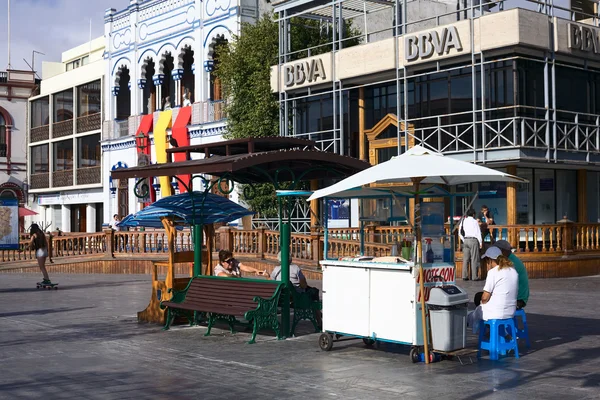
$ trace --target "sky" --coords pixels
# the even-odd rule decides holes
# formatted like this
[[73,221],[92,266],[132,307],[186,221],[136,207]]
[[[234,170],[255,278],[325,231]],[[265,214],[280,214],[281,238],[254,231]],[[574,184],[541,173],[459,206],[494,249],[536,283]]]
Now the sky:
[[[11,65],[13,69],[29,69],[23,58],[31,64],[33,49],[46,55],[35,54],[35,68],[41,77],[41,61],[47,61],[60,62],[61,52],[87,42],[90,35],[90,18],[92,22],[92,39],[104,35],[104,12],[107,8],[124,9],[129,5],[129,0],[11,0]],[[8,0],[0,0],[0,71],[5,71],[8,63],[7,45],[8,41],[7,16]]]

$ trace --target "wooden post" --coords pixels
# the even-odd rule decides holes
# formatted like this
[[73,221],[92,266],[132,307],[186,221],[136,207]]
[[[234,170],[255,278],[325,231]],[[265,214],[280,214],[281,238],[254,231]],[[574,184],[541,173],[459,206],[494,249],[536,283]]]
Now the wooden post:
[[[507,221],[507,225],[517,225],[517,182],[507,182],[506,195]],[[507,167],[507,173],[511,174],[516,176],[517,170],[516,165],[511,165]],[[512,246],[515,247],[519,244],[510,242]]]
[[558,220],[558,224],[561,225],[562,238],[562,248],[565,254],[566,255],[570,254],[574,252],[574,247],[573,234],[575,227],[574,222],[566,219]]
[[314,262],[316,267],[319,267],[319,261],[325,257],[323,253],[324,251],[322,241],[321,239],[323,235],[319,229],[311,229],[310,239],[311,247],[311,257]]
[[358,101],[358,114],[359,136],[359,159],[364,161],[368,161],[366,144],[367,144],[365,132],[365,91],[364,87],[360,87],[358,92],[359,96]]
[[257,258],[261,259],[265,259],[266,247],[266,241],[265,228],[261,227],[256,229],[258,237],[258,251]]
[[50,234],[48,236],[48,258],[50,263],[53,263],[53,257],[52,259],[53,249],[53,239],[52,241],[53,236],[54,235]]
[[231,228],[228,226],[223,226],[218,229],[218,230],[220,237],[221,250],[222,249],[231,250],[233,245],[232,235]]
[[[314,200],[310,201],[310,208],[311,212],[310,221],[311,231],[313,227],[317,227],[319,225],[318,221],[319,209],[319,204],[321,200]],[[311,191],[315,191],[319,189],[318,180],[311,180],[310,183],[310,189]]]
[[587,170],[583,169],[579,169],[577,172],[577,195],[578,217],[577,222],[582,223],[588,222],[587,209]]
[[114,230],[110,228],[106,228],[104,232],[106,236],[106,256],[109,258],[114,258]]

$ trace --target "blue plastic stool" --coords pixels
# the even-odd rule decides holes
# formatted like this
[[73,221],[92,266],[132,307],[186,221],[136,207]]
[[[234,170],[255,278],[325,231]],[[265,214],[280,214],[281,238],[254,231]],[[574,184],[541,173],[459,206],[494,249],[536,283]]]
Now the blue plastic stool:
[[[516,309],[515,313],[513,318],[516,331],[517,340],[520,339],[525,339],[527,348],[530,348],[530,343],[527,323],[525,310],[521,309]],[[523,329],[519,329],[518,317],[520,317],[523,325]]]
[[[515,358],[519,358],[518,348],[516,335],[512,335],[509,341],[507,342],[504,337],[501,337],[500,332],[515,332],[515,325],[513,317],[506,319],[495,319],[484,321],[480,321],[479,334],[479,340],[477,357],[481,358],[481,350],[489,350],[491,360],[498,360],[500,354],[505,354],[510,350],[514,350],[515,354]],[[490,328],[490,337],[489,341],[483,341],[485,332],[485,327],[487,324]]]

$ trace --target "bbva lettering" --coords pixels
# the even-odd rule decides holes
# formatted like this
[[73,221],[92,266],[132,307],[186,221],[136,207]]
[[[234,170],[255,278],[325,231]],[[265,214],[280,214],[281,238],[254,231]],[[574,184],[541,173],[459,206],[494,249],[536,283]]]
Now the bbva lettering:
[[568,24],[568,47],[573,49],[600,54],[600,42],[597,31],[591,28],[573,24]]
[[322,59],[312,59],[314,60],[295,63],[291,65],[285,65],[284,70],[285,78],[284,82],[285,86],[299,85],[305,82],[316,82],[318,79],[325,80],[326,76]]
[[431,57],[435,53],[439,55],[448,54],[452,47],[458,51],[462,51],[463,47],[456,27],[452,26],[444,28],[441,32],[433,31],[412,35],[406,36],[404,49],[405,53],[405,60],[410,61]]

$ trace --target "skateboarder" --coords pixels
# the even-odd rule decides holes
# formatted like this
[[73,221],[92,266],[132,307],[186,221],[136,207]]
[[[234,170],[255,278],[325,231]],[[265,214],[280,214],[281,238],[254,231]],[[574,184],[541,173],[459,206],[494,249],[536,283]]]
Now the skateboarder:
[[37,224],[32,224],[30,228],[30,232],[31,236],[30,241],[30,245],[32,245],[36,253],[36,257],[38,262],[38,265],[43,275],[43,279],[42,284],[46,285],[50,285],[51,283],[48,273],[45,266],[46,260],[48,256],[48,246],[45,234],[39,227]]

